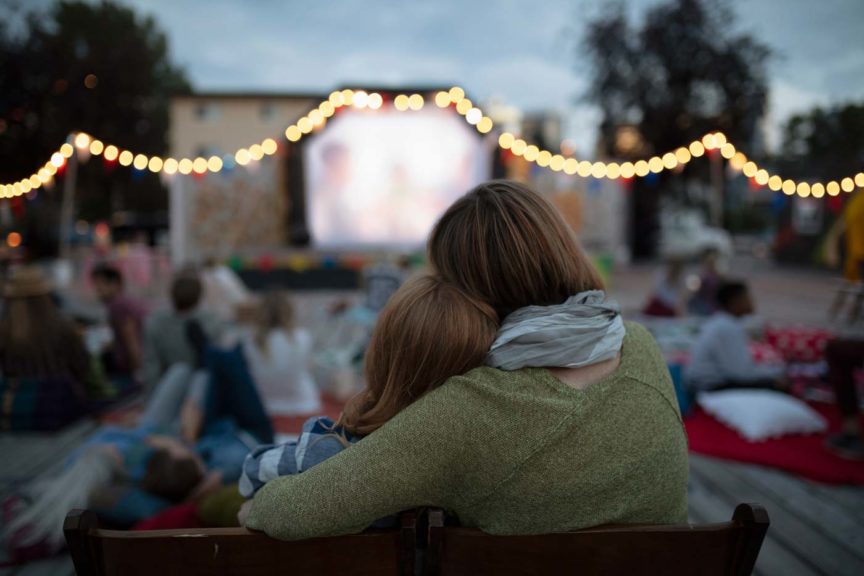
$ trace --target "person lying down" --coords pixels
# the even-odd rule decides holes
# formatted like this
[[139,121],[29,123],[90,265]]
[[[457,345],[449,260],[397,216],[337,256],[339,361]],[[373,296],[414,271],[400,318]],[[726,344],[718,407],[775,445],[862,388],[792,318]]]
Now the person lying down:
[[441,385],[448,379],[483,365],[498,328],[497,315],[491,307],[470,297],[454,286],[433,275],[425,274],[410,279],[396,292],[383,309],[373,333],[365,358],[366,387],[349,401],[337,422],[323,416],[310,418],[304,425],[300,439],[282,444],[261,446],[251,452],[245,460],[239,486],[242,496],[250,498],[269,481],[281,476],[298,474],[341,452],[373,432],[417,399]]

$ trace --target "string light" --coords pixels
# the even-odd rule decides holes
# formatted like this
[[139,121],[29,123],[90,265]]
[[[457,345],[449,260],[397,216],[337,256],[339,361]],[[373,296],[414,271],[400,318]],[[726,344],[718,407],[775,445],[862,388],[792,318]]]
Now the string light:
[[[722,132],[712,132],[686,145],[650,158],[621,164],[613,162],[590,162],[568,157],[572,148],[561,148],[564,155],[541,149],[508,132],[502,132],[497,139],[499,148],[545,168],[579,176],[611,179],[641,177],[667,170],[676,170],[711,150],[718,150],[721,156],[729,161],[730,168],[754,179],[757,184],[787,194],[818,198],[852,192],[856,187],[864,188],[864,172],[826,183],[798,182],[773,175],[738,151]],[[33,174],[14,183],[0,184],[0,197],[21,196],[49,182],[77,149],[95,156],[102,155],[107,162],[117,161],[122,166],[159,173],[187,175],[193,173],[219,172],[226,164],[243,166],[278,152],[278,144],[273,137],[221,157],[182,159],[151,157],[102,142],[83,132],[76,132],[51,155],[48,161]],[[307,134],[324,125],[340,108],[348,106],[377,110],[383,106],[384,99],[380,93],[368,93],[362,90],[343,89],[335,91],[283,132],[288,142],[298,142]],[[467,98],[462,87],[455,86],[446,91],[437,91],[432,99],[438,108],[447,108],[454,104],[458,113],[481,134],[490,133],[495,123]],[[397,111],[417,111],[423,108],[425,101],[423,94],[398,94],[392,102]]]

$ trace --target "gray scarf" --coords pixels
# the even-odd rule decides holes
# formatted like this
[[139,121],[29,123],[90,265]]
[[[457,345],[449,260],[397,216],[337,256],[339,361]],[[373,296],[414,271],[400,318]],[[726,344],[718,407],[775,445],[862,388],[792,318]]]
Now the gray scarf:
[[594,364],[613,358],[621,349],[625,332],[625,328],[617,303],[606,300],[604,291],[595,290],[580,293],[570,297],[563,304],[548,306],[530,306],[519,309],[507,316],[502,324],[487,356],[487,365],[504,370],[516,370],[526,367],[578,367]]

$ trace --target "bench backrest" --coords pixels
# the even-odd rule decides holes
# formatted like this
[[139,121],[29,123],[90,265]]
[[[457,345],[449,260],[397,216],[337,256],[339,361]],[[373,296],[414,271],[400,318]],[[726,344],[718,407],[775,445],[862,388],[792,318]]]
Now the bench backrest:
[[430,512],[426,576],[499,576],[541,574],[620,574],[633,575],[646,574],[718,576],[723,575],[749,575],[752,571],[769,524],[767,512],[758,504],[741,504],[736,509],[731,522],[709,525],[603,527],[575,532],[528,536],[496,536],[465,528],[444,526],[441,511]]
[[408,576],[414,573],[414,560],[416,536],[414,514],[401,516],[401,527],[387,530],[370,530],[360,534],[289,542],[276,540],[242,528],[144,531],[137,532],[99,529],[95,513],[74,509],[67,517],[64,526],[66,539],[78,576],[167,576],[176,574],[184,576],[213,575],[250,576],[285,574],[312,574],[319,576],[352,574],[357,576],[374,575]]

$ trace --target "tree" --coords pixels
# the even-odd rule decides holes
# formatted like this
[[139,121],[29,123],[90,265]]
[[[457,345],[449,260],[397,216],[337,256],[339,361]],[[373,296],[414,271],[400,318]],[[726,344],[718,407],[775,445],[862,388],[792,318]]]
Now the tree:
[[[22,10],[17,3],[7,0],[0,7],[0,22],[20,21],[23,33],[16,35],[10,25],[0,26],[0,179],[5,182],[19,179],[30,174],[48,159],[71,131],[81,130],[119,146],[148,154],[165,154],[167,147],[170,95],[190,90],[184,73],[169,62],[167,39],[151,17],[140,17],[130,8],[107,1],[95,4],[74,0],[59,1],[44,12]],[[157,177],[151,174],[135,175],[129,170],[106,171],[101,161],[92,161],[78,169],[78,189],[82,212],[89,217],[105,217],[116,207],[134,210],[158,210],[166,207],[166,194]]]
[[[724,2],[705,0],[669,0],[648,10],[641,27],[630,23],[620,3],[589,23],[581,49],[588,54],[591,72],[588,98],[599,106],[602,113],[600,132],[605,154],[621,157],[623,153],[616,145],[618,128],[635,125],[641,138],[640,155],[666,152],[686,144],[710,131],[720,130],[737,143],[753,144],[759,119],[763,116],[767,97],[765,66],[771,51],[754,38],[734,31],[734,14]],[[632,246],[635,257],[651,256],[655,242],[659,191],[670,185],[664,172],[659,183],[652,184],[638,178],[634,183]],[[689,176],[706,179],[708,170],[704,163],[693,163],[686,168]]]

